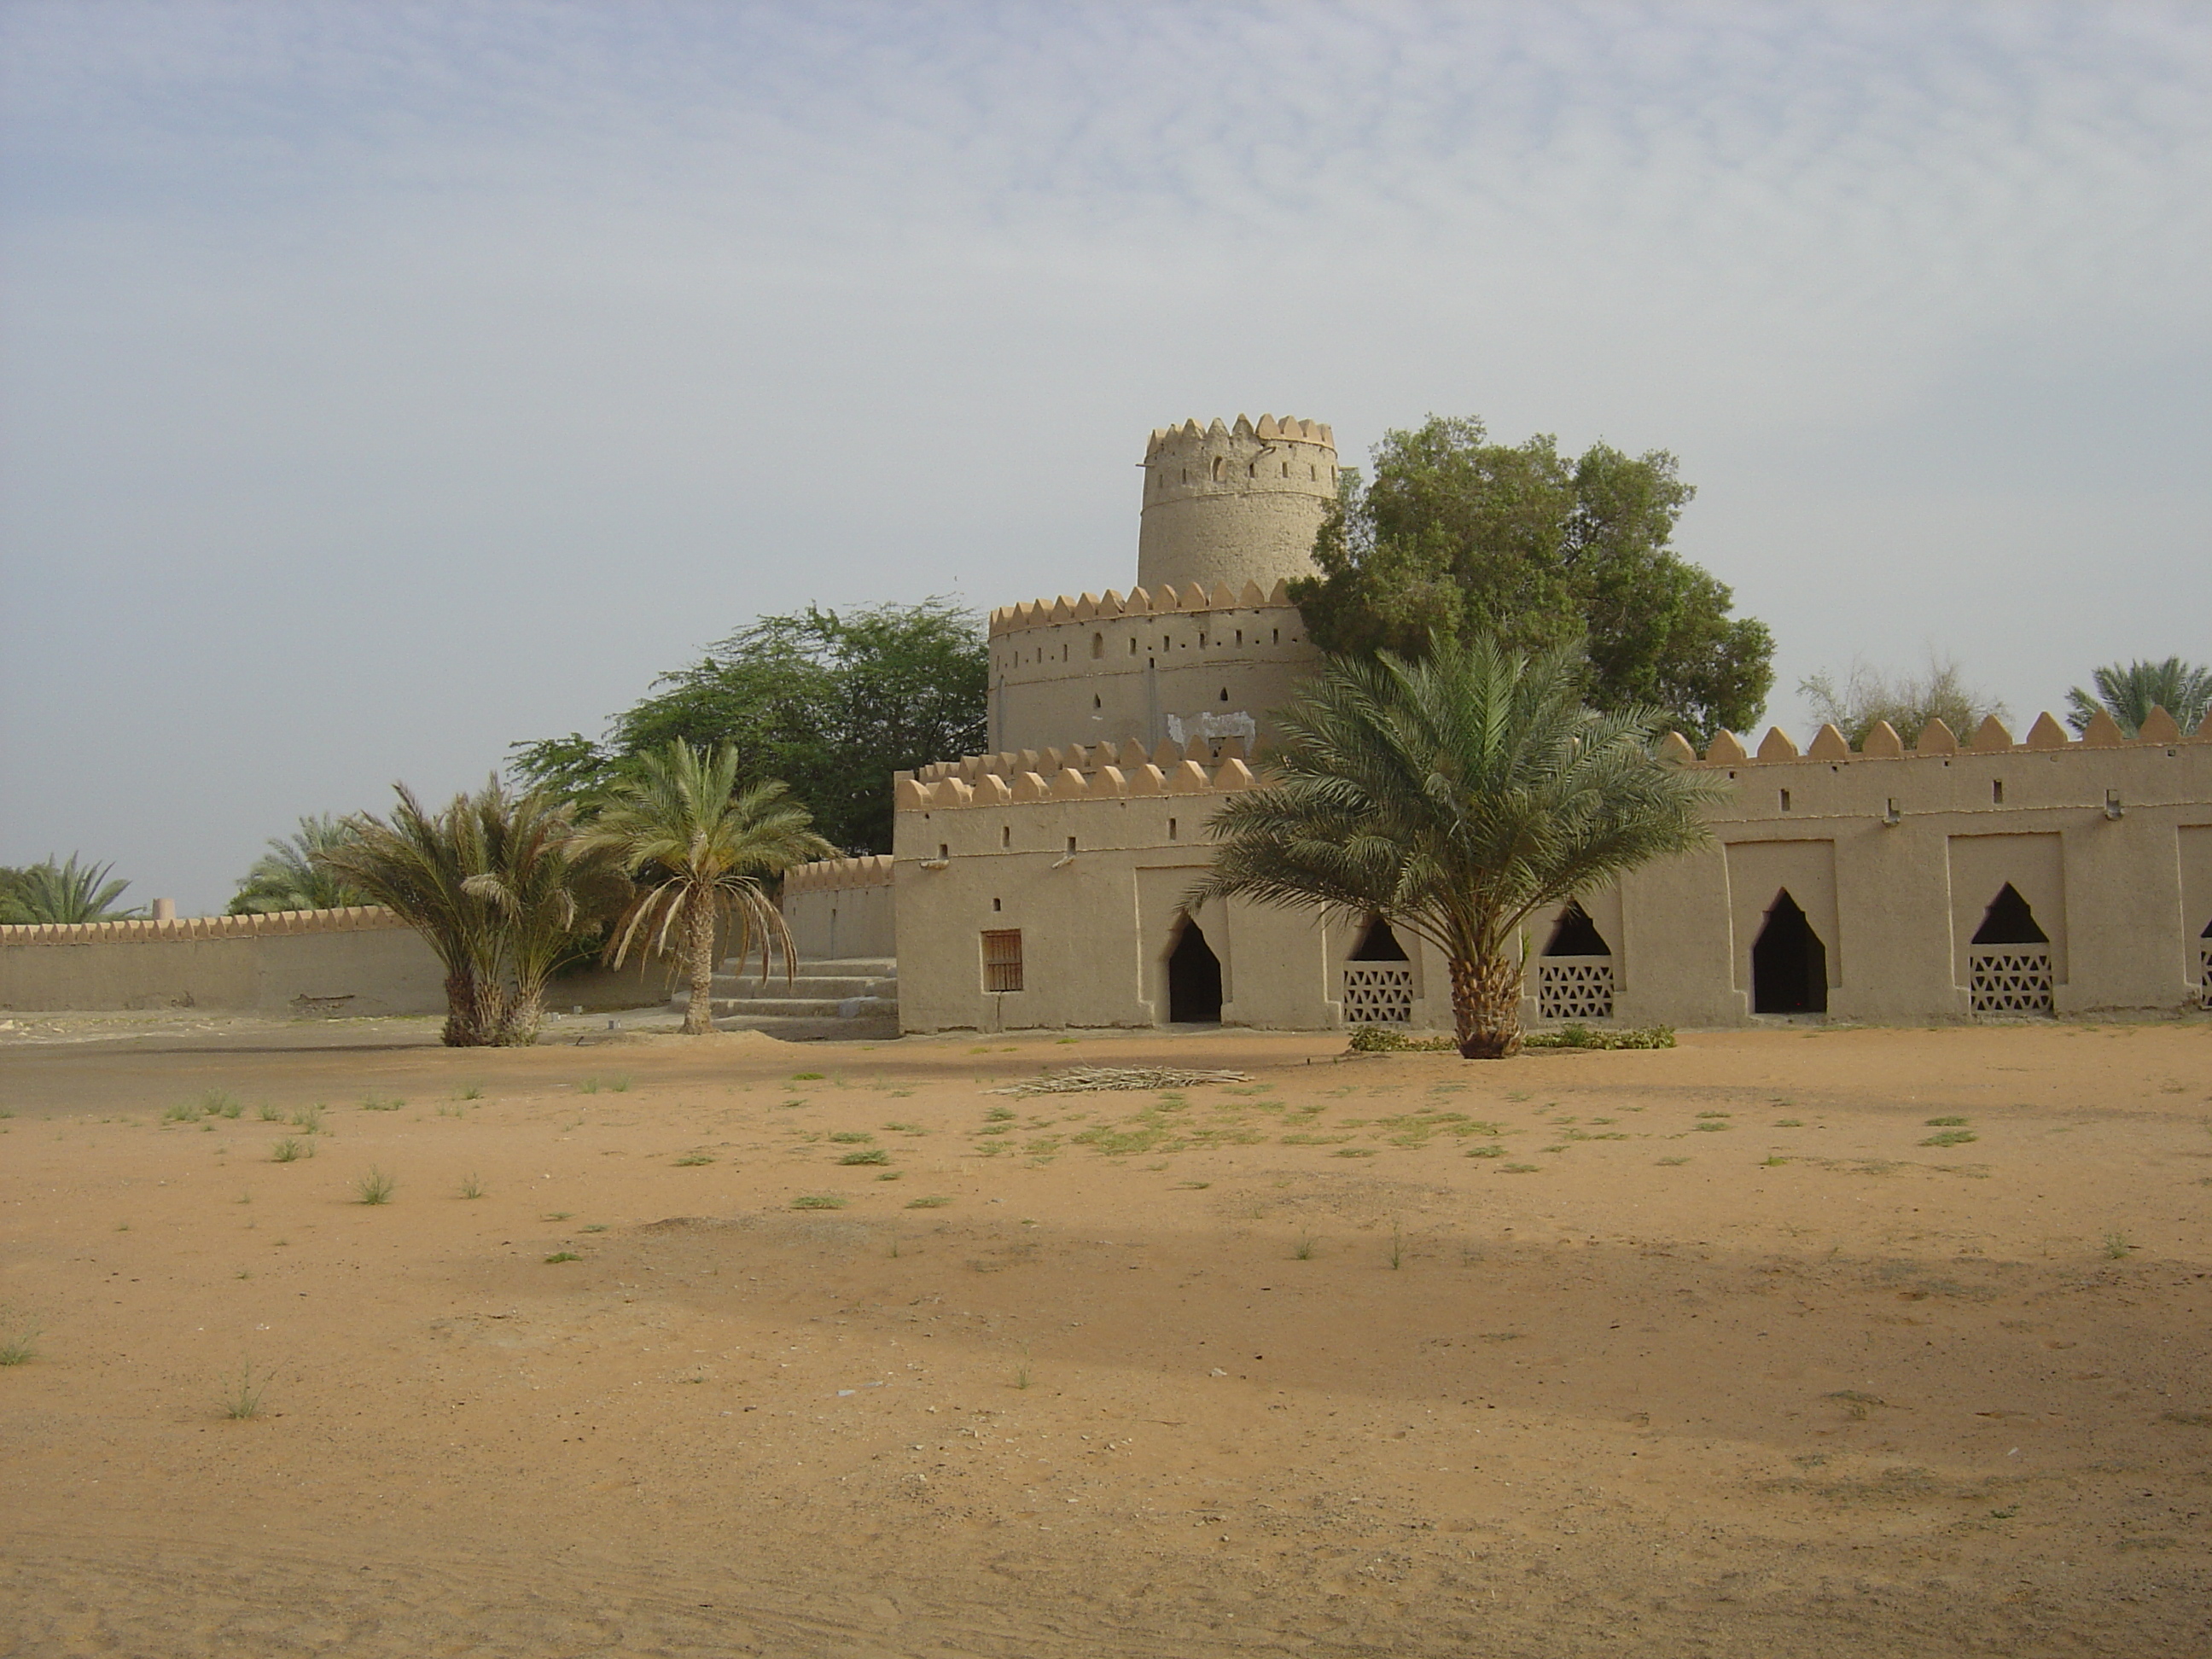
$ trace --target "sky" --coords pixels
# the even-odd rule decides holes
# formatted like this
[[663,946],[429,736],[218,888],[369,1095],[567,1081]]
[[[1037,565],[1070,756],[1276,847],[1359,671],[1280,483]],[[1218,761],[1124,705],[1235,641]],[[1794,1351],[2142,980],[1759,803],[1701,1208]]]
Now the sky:
[[788,3],[0,1],[0,865],[80,850],[188,913],[219,910],[264,842],[306,814],[383,808],[397,780],[434,797],[481,781],[516,741],[600,726],[705,645],[758,613],[954,594],[978,608],[1133,582],[1142,449],[1152,427],[1266,410],[1330,422],[1346,463],[1431,412],[1480,416],[1497,437],[1673,451],[1697,491],[1677,539],[1778,636],[1773,719],[1804,738],[1803,676],[1951,658],[2025,721],[2106,660],[2212,654],[2212,9],[2199,4],[1820,4]]

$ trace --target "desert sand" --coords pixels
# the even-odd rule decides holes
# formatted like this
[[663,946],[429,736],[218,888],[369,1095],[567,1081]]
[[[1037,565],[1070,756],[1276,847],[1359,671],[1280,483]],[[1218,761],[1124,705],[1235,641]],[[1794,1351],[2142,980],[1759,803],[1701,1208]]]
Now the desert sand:
[[[1004,1036],[854,1046],[641,1036],[501,1053],[441,1051],[422,1021],[298,1027],[220,1021],[37,1021],[0,1037],[0,1332],[33,1352],[0,1371],[0,1652],[21,1655],[1518,1656],[2198,1655],[2212,1650],[2212,1025],[1687,1033],[1674,1051],[1535,1054],[1484,1066],[1436,1055],[1345,1056],[1341,1037],[1246,1033]],[[1075,1065],[1237,1070],[1246,1080],[1127,1092],[993,1093]]]

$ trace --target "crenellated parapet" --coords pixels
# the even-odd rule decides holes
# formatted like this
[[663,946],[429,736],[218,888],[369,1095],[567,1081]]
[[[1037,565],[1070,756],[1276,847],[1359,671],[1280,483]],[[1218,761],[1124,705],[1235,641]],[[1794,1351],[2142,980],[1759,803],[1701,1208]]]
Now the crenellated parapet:
[[1225,584],[1186,583],[1182,588],[1165,585],[1157,594],[1139,586],[1125,596],[1112,588],[1102,595],[1061,596],[994,609],[989,614],[988,631],[990,638],[1041,627],[1126,618],[1139,618],[1291,606],[1285,582],[1279,580],[1267,591],[1249,580],[1237,592]]
[[1211,767],[1194,757],[1183,757],[1164,765],[1146,759],[1127,767],[1109,763],[1095,764],[1088,771],[1070,764],[1005,773],[982,770],[973,780],[955,775],[927,781],[914,776],[902,776],[896,786],[896,806],[902,812],[1031,804],[1118,800],[1169,795],[1218,794],[1261,787],[1265,780],[1239,758],[1227,758]]
[[1663,757],[1684,764],[1735,767],[1795,763],[1823,763],[1966,755],[2031,754],[2154,747],[2185,743],[2212,742],[2212,714],[2209,714],[2193,735],[2185,735],[2173,718],[2160,708],[2153,709],[2133,739],[2101,708],[2077,739],[2047,711],[2040,714],[2020,742],[1995,714],[1987,717],[1963,743],[1941,719],[1931,720],[1908,750],[1900,735],[1886,721],[1878,723],[1856,750],[1835,725],[1824,724],[1802,751],[1780,726],[1771,726],[1754,752],[1733,733],[1723,729],[1714,736],[1701,760],[1680,732],[1670,732],[1659,747]]
[[173,918],[163,920],[134,919],[83,923],[0,926],[0,946],[204,940],[371,931],[404,927],[408,925],[392,910],[380,905],[252,915]]
[[788,867],[783,873],[783,891],[787,896],[803,893],[849,890],[890,886],[893,882],[893,860],[888,854],[813,861]]
[[1268,589],[1277,581],[1312,572],[1310,556],[1317,532],[1336,494],[1340,475],[1332,430],[1323,423],[1264,415],[1256,425],[1241,414],[1232,424],[1216,419],[1202,428],[1195,420],[1152,432],[1144,459],[1145,491],[1139,548],[1138,582],[1156,592],[1167,586],[1240,590],[1248,580]]

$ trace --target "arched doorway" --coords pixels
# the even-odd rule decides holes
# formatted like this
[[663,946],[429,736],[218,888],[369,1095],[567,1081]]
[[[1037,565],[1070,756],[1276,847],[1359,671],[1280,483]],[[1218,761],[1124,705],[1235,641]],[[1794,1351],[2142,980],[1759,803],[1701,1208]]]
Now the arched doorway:
[[1757,1013],[1826,1012],[1827,1006],[1826,948],[1793,896],[1784,888],[1766,913],[1765,921],[1752,952],[1753,1009]]
[[1176,944],[1168,958],[1169,1020],[1176,1024],[1217,1024],[1220,1021],[1223,999],[1221,966],[1198,923],[1186,916]]

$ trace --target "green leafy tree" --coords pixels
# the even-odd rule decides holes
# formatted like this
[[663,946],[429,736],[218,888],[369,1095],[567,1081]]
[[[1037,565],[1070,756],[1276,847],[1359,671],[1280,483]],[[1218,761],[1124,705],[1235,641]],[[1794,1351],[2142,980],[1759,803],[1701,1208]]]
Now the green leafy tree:
[[343,822],[330,815],[302,817],[295,834],[286,839],[271,838],[267,844],[270,850],[252,865],[227,908],[230,915],[273,914],[291,911],[338,908],[370,902],[366,893],[342,879],[318,860],[320,854],[342,843],[350,833]]
[[1855,748],[1879,725],[1886,722],[1909,744],[1934,720],[1940,719],[1954,735],[1966,739],[1990,714],[2003,720],[2009,714],[2004,702],[1966,684],[1957,663],[1947,659],[1931,658],[1923,672],[1891,675],[1856,662],[1841,684],[1826,670],[1808,677],[1798,684],[1815,722],[1835,725]]
[[1433,944],[1447,960],[1459,1050],[1468,1059],[1505,1057],[1519,1051],[1522,964],[1517,931],[1531,915],[1601,886],[1646,861],[1700,846],[1709,838],[1698,809],[1722,798],[1726,787],[1657,759],[1651,746],[1665,721],[1656,709],[1601,713],[1582,702],[1583,665],[1571,645],[1528,657],[1480,635],[1409,661],[1394,654],[1332,659],[1283,715],[1273,763],[1281,782],[1232,797],[1207,826],[1217,848],[1212,871],[1189,891],[1188,903],[1231,896],[1288,908],[1380,917]]
[[2094,692],[2078,686],[2069,690],[2068,722],[2077,733],[2083,732],[2100,708],[2109,714],[2127,736],[2135,737],[2154,708],[2164,708],[2185,732],[2194,732],[2212,708],[2212,668],[2190,664],[2175,656],[2159,662],[2136,661],[2104,665],[2093,670]]
[[795,972],[793,945],[770,887],[790,865],[836,854],[836,848],[810,828],[809,813],[777,780],[748,782],[737,749],[726,744],[708,752],[678,738],[640,756],[581,836],[582,846],[611,853],[635,876],[639,895],[615,931],[607,955],[617,967],[637,942],[665,954],[672,941],[690,982],[684,1032],[700,1036],[712,1030],[712,988],[719,926],[726,919],[733,927],[734,956],[743,958],[757,937],[765,979],[772,948],[781,948],[787,975]]
[[398,913],[426,939],[444,966],[447,1012],[441,1040],[453,1047],[524,1045],[535,1040],[546,978],[578,937],[595,936],[629,889],[611,880],[611,861],[576,846],[574,808],[541,790],[513,794],[495,778],[476,794],[460,793],[443,809],[429,811],[404,785],[394,785],[399,802],[388,818],[364,813],[343,821],[348,835],[313,856],[328,872]]
[[143,915],[141,909],[124,909],[118,902],[131,884],[127,879],[110,878],[112,864],[85,865],[74,852],[60,864],[50,856],[36,865],[0,872],[0,924],[21,925],[88,922],[131,919]]
[[764,617],[711,647],[701,662],[662,677],[653,694],[615,718],[600,740],[577,734],[514,746],[513,769],[518,775],[590,808],[616,798],[643,756],[678,740],[707,750],[730,744],[742,757],[740,781],[781,780],[821,835],[842,850],[887,853],[891,847],[893,773],[984,747],[988,738],[988,647],[979,619],[954,604],[935,599],[840,613],[811,606],[794,615]]
[[1315,642],[1333,653],[1417,655],[1460,640],[1486,635],[1512,651],[1538,652],[1576,643],[1588,663],[1587,696],[1601,709],[1656,708],[1663,720],[1701,743],[1723,726],[1744,730],[1755,724],[1772,684],[1772,639],[1761,622],[1731,616],[1731,590],[1669,546],[1678,516],[1693,494],[1665,451],[1634,457],[1600,443],[1575,459],[1559,453],[1554,437],[1539,434],[1517,446],[1491,443],[1480,421],[1433,416],[1418,430],[1389,432],[1375,452],[1371,483],[1348,471],[1313,550],[1320,574],[1291,586]]

